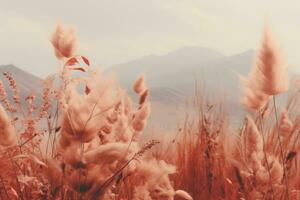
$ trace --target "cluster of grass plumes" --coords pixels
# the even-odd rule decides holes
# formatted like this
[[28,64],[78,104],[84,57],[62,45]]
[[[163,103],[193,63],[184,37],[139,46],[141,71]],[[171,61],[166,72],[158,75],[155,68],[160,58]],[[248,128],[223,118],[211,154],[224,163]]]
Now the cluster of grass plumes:
[[[242,102],[245,107],[245,116],[239,127],[231,127],[229,117],[226,112],[224,101],[208,101],[205,94],[197,91],[194,103],[196,114],[186,120],[172,137],[170,142],[154,140],[141,144],[141,135],[145,129],[152,108],[148,99],[149,91],[143,75],[138,77],[132,88],[138,97],[138,102],[134,103],[112,75],[105,75],[91,67],[89,59],[76,53],[76,38],[73,30],[59,25],[51,38],[55,54],[61,65],[59,73],[46,78],[40,104],[37,104],[34,93],[28,95],[24,101],[20,97],[20,92],[12,74],[6,72],[0,86],[1,105],[0,110],[0,199],[76,199],[133,200],[161,200],[184,199],[231,200],[235,199],[246,200],[264,199],[269,200],[300,200],[300,171],[298,166],[300,143],[299,85],[297,80],[293,86],[286,104],[281,106],[276,101],[276,96],[287,92],[289,83],[287,67],[269,31],[265,30],[264,37],[252,70],[247,77],[242,77],[244,96]],[[12,96],[10,100],[3,82],[8,82]]]
[[[276,95],[282,94],[288,90],[288,77],[287,68],[282,59],[278,49],[270,37],[270,32],[266,30],[263,39],[261,48],[258,52],[257,58],[252,70],[247,78],[242,78],[245,93],[242,102],[245,106],[246,115],[239,128],[231,128],[230,124],[222,103],[212,103],[205,100],[205,94],[197,92],[195,105],[197,112],[195,117],[186,121],[178,131],[177,137],[171,142],[172,150],[168,156],[170,161],[175,163],[178,173],[174,178],[176,187],[184,189],[196,199],[222,199],[226,200],[239,199],[270,199],[274,200],[285,199],[300,200],[299,157],[298,153],[300,148],[299,137],[300,130],[299,121],[299,88],[296,81],[293,86],[286,104],[279,105],[276,101]],[[177,155],[174,160],[173,154]]]
[[127,199],[139,200],[143,199],[164,200],[170,200],[175,198],[192,199],[189,194],[181,190],[175,190],[169,175],[176,173],[175,166],[145,154],[160,142],[152,140],[143,145],[139,144],[140,135],[144,131],[150,111],[150,104],[148,100],[149,93],[144,76],[139,76],[133,88],[140,100],[136,106],[123,88],[122,89],[115,78],[110,75],[105,76],[98,70],[93,70],[87,57],[76,54],[76,38],[73,29],[64,28],[62,25],[58,25],[50,40],[54,48],[55,55],[60,62],[60,71],[57,75],[46,77],[40,105],[37,105],[35,94],[28,94],[23,104],[15,79],[11,73],[4,73],[13,94],[13,101],[9,100],[6,90],[1,82],[0,89],[2,106],[0,106],[0,122],[1,126],[0,137],[0,199],[20,199],[24,200],[33,199]]
[[[300,199],[299,175],[300,171],[298,166],[299,160],[299,151],[300,147],[299,138],[300,129],[299,124],[299,116],[289,109],[283,109],[280,114],[277,126],[274,116],[275,110],[270,106],[264,115],[259,112],[255,113],[248,113],[243,122],[237,130],[229,127],[228,118],[219,108],[223,106],[217,104],[209,105],[203,104],[203,108],[196,118],[187,120],[179,130],[176,138],[171,142],[172,146],[172,150],[168,154],[163,156],[175,165],[178,173],[174,177],[175,187],[181,188],[188,192],[195,199],[222,199],[226,200],[239,199],[291,199],[295,200]],[[277,135],[278,130],[283,149],[281,153],[281,151]]]

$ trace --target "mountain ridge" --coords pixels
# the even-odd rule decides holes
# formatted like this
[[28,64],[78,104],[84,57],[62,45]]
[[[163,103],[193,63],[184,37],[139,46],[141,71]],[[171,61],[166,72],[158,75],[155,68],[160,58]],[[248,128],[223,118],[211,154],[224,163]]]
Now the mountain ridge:
[[[132,85],[139,74],[144,73],[146,77],[146,82],[152,92],[151,100],[166,103],[171,102],[177,105],[186,101],[185,98],[194,94],[195,84],[196,78],[200,84],[205,86],[212,93],[216,93],[226,91],[230,94],[236,97],[239,92],[238,83],[238,78],[236,74],[246,75],[250,69],[254,56],[254,50],[249,50],[230,56],[226,56],[215,50],[206,47],[186,46],[162,55],[156,55],[152,54],[126,63],[115,65],[104,72],[116,74],[121,85],[131,91]],[[22,93],[22,96],[25,97],[34,89],[38,95],[42,92],[42,79],[33,75],[28,72],[13,65],[0,65],[0,72],[9,71],[13,74]],[[3,82],[6,83],[2,75]]]
[[[249,50],[236,54],[230,56],[226,56],[212,49],[201,47],[184,47],[163,55],[150,55],[126,63],[115,65],[103,72],[106,74],[111,73],[116,74],[118,80],[123,88],[127,89],[130,96],[136,99],[131,87],[139,74],[144,73],[146,77],[146,82],[150,90],[150,101],[153,106],[153,122],[164,122],[171,125],[173,124],[173,117],[182,115],[182,108],[186,112],[192,111],[192,108],[186,108],[187,104],[191,103],[192,98],[195,97],[195,84],[197,79],[198,88],[204,88],[206,98],[215,97],[219,98],[228,97],[226,104],[229,109],[229,113],[235,116],[240,116],[241,113],[234,113],[238,110],[244,110],[235,108],[240,105],[239,101],[240,97],[239,79],[237,75],[245,75],[249,72],[254,60],[254,50]],[[24,98],[30,94],[31,90],[35,90],[38,99],[42,97],[42,79],[31,74],[13,65],[0,65],[0,76],[9,92],[10,90],[6,80],[1,74],[5,71],[11,72],[15,78],[21,94],[21,98]]]

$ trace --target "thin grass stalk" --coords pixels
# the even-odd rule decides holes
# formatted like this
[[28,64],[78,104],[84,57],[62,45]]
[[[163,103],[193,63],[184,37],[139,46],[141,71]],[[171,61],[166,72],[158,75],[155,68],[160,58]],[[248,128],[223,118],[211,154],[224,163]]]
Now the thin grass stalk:
[[263,127],[262,118],[261,110],[259,110],[259,117],[260,129],[262,130],[260,130],[263,142],[263,150],[266,163],[268,172],[270,185],[272,196],[272,200],[274,200],[275,194],[274,195],[274,190],[271,178],[272,177],[271,175],[270,166],[268,161],[267,154],[265,148],[265,139],[263,131]]
[[137,159],[138,153],[137,153],[122,166],[111,176],[100,186],[92,196],[91,198],[92,200],[96,200],[103,192],[103,188],[104,189],[114,181],[114,178],[121,174],[122,172],[132,161]]
[[289,200],[289,193],[288,180],[286,170],[285,159],[284,157],[282,143],[280,138],[279,127],[277,112],[276,101],[275,95],[273,95],[273,103],[275,116],[276,124],[277,139],[278,141],[280,152],[280,156],[282,160],[283,169],[284,173],[284,179],[286,188],[286,192],[285,197],[286,195],[287,200]]
[[17,184],[18,189],[20,198],[22,199],[20,200],[24,200],[24,196],[22,195],[24,195],[21,189],[21,185],[17,177],[16,168],[15,164],[10,155],[9,154],[9,159],[14,169],[13,168],[13,173],[14,173]]
[[50,121],[47,116],[47,121],[48,131],[48,135],[46,147],[46,156],[48,154],[48,150],[50,141],[51,135],[52,130],[51,129]]
[[[55,130],[54,121],[56,118],[58,110],[58,100],[57,103],[56,111],[53,118],[52,122],[51,124],[51,119],[49,119],[50,117],[48,116],[46,117],[47,121],[48,131],[48,135],[46,147],[46,155],[47,157],[50,141],[51,141],[51,137],[53,129],[53,125]],[[53,158],[53,153],[54,149],[53,144],[54,146],[54,142],[53,140],[52,149],[52,156]],[[51,116],[51,113],[50,114]]]
[[294,151],[296,147],[297,143],[297,141],[299,141],[300,136],[300,132],[298,129],[297,134],[297,136],[295,138],[291,149],[293,150],[291,151]]
[[172,138],[171,142],[170,140],[165,152],[164,159],[165,160],[168,158],[170,149],[171,149],[171,147],[176,141],[179,134],[179,132],[178,130],[175,136],[173,140]]
[[[4,198],[3,196],[3,192],[1,188],[0,190],[0,199],[5,199],[5,196]],[[10,197],[6,197],[8,199]]]
[[[4,189],[4,192],[7,197],[8,200],[9,198],[9,196],[6,188],[5,185],[4,181],[1,175],[0,176],[0,180],[2,185]],[[2,192],[0,193],[2,194]],[[3,195],[1,195],[1,196],[2,196]]]
[[55,113],[52,123],[51,131],[52,130],[54,129],[54,135],[52,147],[52,157],[54,157],[55,147],[56,137],[57,129],[56,131],[59,117],[59,102],[57,101],[56,109]]

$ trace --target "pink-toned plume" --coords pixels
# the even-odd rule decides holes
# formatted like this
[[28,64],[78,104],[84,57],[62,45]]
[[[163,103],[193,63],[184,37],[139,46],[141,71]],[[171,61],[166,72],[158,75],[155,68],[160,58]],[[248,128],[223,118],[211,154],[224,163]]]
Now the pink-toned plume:
[[240,77],[243,84],[243,90],[244,94],[243,103],[248,109],[252,110],[256,110],[266,105],[269,99],[269,95],[264,94],[263,92],[257,89],[255,89],[255,84],[252,83],[252,80],[249,80],[243,77]]
[[7,146],[17,145],[17,137],[16,132],[14,127],[11,123],[11,121],[9,117],[2,106],[1,104],[0,107],[0,145]]
[[251,117],[249,116],[247,116],[247,122],[246,131],[247,137],[246,135],[247,141],[247,147],[249,151],[249,155],[250,154],[254,152],[262,152],[263,150],[263,140],[259,131],[255,123]]
[[293,129],[294,125],[290,118],[289,117],[288,112],[287,114],[287,110],[283,110],[280,117],[279,124],[279,130],[281,134],[285,134],[290,133]]
[[147,88],[145,82],[145,78],[144,74],[143,74],[139,75],[139,76],[135,82],[133,87],[134,91],[138,94],[140,94],[146,90]]
[[265,29],[262,42],[261,47],[257,55],[255,64],[252,69],[247,78],[242,79],[244,87],[244,92],[245,96],[243,101],[247,108],[252,109],[258,109],[265,105],[270,95],[276,95],[284,92],[288,90],[288,68],[283,59],[281,53],[279,49],[276,45],[268,28]]
[[276,95],[280,93],[286,92],[288,89],[288,67],[286,63],[285,63],[283,59],[280,51],[276,45],[270,32],[266,27],[264,34],[264,36],[261,49],[257,59],[256,69],[253,75],[257,76],[257,81],[261,83],[259,86],[262,91],[269,95]]
[[58,59],[69,58],[73,56],[74,56],[75,51],[76,47],[76,39],[74,31],[74,29],[70,27],[67,28],[62,26],[61,24],[57,24],[56,28],[50,40],[54,48],[55,54]]

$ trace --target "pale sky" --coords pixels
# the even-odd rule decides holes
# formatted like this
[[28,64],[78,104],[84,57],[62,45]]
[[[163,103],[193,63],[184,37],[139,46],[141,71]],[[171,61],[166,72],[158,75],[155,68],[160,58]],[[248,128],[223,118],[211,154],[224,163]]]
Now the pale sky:
[[300,71],[300,0],[294,0],[167,0],[53,0],[0,0],[0,65],[12,63],[19,67],[36,75],[43,77],[50,73],[54,73],[57,69],[57,64],[49,39],[57,21],[67,25],[73,25],[76,29],[79,42],[79,53],[90,57],[93,65],[105,67],[139,58],[151,54],[160,55],[184,46],[201,46],[213,48],[227,55],[230,55],[258,47],[266,18],[284,52],[289,64]]

